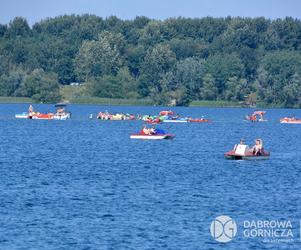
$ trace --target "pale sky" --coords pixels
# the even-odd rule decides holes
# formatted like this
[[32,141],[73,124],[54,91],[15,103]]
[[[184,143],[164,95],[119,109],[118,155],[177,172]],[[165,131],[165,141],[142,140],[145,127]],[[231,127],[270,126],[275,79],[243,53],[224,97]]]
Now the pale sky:
[[157,19],[163,19],[171,17],[203,17],[207,16],[220,17],[232,16],[253,17],[263,16],[267,18],[283,18],[287,16],[291,16],[295,18],[301,19],[301,0],[0,0],[0,23],[7,23],[15,17],[20,16],[25,17],[31,25],[32,24],[46,18],[66,14],[94,14],[105,18],[109,16],[114,15],[122,19],[132,19],[138,16],[145,16]]

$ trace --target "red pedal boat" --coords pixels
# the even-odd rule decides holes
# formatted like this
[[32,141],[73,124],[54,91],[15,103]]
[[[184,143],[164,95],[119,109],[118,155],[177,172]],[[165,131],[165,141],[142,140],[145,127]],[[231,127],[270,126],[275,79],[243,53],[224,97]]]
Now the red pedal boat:
[[224,154],[225,158],[231,160],[260,160],[269,159],[270,155],[270,153],[263,150],[260,154],[256,154],[256,155],[251,152],[250,151],[248,146],[247,145],[243,145],[239,144],[234,146],[234,149]]
[[173,111],[169,110],[167,111],[162,111],[158,114],[161,116],[172,115],[175,113]]
[[35,113],[37,114],[33,114],[31,117],[31,119],[35,119],[46,120],[52,120],[54,118],[54,114],[52,113],[45,114],[39,113]]

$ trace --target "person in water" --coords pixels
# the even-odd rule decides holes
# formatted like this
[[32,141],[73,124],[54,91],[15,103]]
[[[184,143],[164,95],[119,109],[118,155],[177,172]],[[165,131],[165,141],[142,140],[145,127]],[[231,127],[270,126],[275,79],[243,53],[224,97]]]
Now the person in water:
[[255,155],[261,155],[263,151],[263,144],[261,139],[256,139],[255,141],[255,145],[252,147],[251,152]]

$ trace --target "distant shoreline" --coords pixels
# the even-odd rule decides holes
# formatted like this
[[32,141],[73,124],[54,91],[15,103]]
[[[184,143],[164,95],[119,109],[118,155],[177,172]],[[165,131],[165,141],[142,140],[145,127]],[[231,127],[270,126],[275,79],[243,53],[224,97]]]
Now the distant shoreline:
[[[151,100],[145,99],[113,99],[109,98],[89,97],[75,97],[70,100],[62,100],[69,104],[79,104],[102,105],[112,105],[117,106],[121,105],[130,106],[155,106]],[[190,105],[190,107],[244,107],[239,104],[234,102],[220,101],[193,101]],[[24,97],[0,97],[0,104],[19,103],[31,103],[35,104],[36,102],[30,98]]]
[[10,104],[19,103],[34,103],[32,99],[31,98],[23,97],[6,97],[0,96],[0,104],[7,104],[12,103]]
[[[61,101],[70,104],[96,105],[102,105],[123,106],[160,106],[154,104],[151,100],[147,99],[113,99],[109,98],[89,97],[75,97],[70,100],[63,100]],[[188,107],[197,107],[220,108],[250,108],[259,109],[259,108],[263,109],[272,108],[285,108],[287,107],[275,106],[271,106],[260,104],[255,107],[250,107],[243,105],[239,103],[226,101],[210,101],[202,100],[200,101],[192,101]],[[36,102],[30,98],[26,97],[6,97],[0,96],[0,104],[41,104]],[[170,108],[174,108],[171,105]]]

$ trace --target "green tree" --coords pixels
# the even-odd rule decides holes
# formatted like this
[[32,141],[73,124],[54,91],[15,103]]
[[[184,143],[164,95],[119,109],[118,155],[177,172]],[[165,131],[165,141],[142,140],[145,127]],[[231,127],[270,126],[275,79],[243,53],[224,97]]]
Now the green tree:
[[203,85],[201,89],[200,90],[200,95],[202,99],[207,100],[216,100],[218,95],[218,89],[216,85],[216,82],[212,75],[208,74],[206,74],[203,78]]
[[26,96],[31,97],[36,101],[38,102],[45,103],[53,103],[58,102],[61,98],[59,91],[59,86],[58,82],[57,75],[53,73],[47,73],[43,71],[45,70],[40,69],[36,69],[30,73],[25,79],[23,88],[25,89],[26,95]]
[[244,66],[242,62],[238,56],[234,54],[217,54],[209,57],[206,61],[205,65],[206,73],[211,75],[215,80],[216,84],[216,86],[218,89],[218,93],[223,96],[225,89],[225,84],[226,82],[229,78],[234,77],[243,78],[245,73],[244,70]]
[[18,36],[21,37],[25,37],[29,35],[30,35],[31,31],[26,19],[22,17],[15,17],[9,24],[8,28],[5,34],[6,34],[6,36],[10,38],[14,38]]
[[[75,71],[80,81],[84,81],[92,77],[96,77],[106,75],[116,75],[122,63],[121,57],[117,45],[114,41],[112,34],[108,32],[104,32],[99,35],[98,40],[88,41],[84,41],[75,59]],[[116,35],[120,39],[120,35]]]
[[3,37],[7,30],[7,25],[0,24],[0,37]]
[[168,45],[162,44],[157,44],[154,48],[149,50],[145,56],[141,71],[141,75],[139,80],[140,94],[145,95],[150,95],[153,97],[161,93],[163,89],[163,87],[160,82],[162,78],[167,72],[173,68],[176,62],[176,57],[174,53],[170,49]]
[[[43,69],[45,74],[57,74],[59,84],[66,84],[77,81],[94,83],[96,95],[136,98],[138,92],[140,97],[150,97],[158,104],[169,104],[171,101],[176,104],[186,105],[189,101],[203,98],[239,101],[246,95],[255,94],[258,102],[274,105],[293,106],[299,105],[298,86],[297,76],[301,74],[300,70],[301,30],[301,20],[288,17],[283,19],[247,18],[236,17],[216,18],[211,17],[199,18],[170,18],[163,20],[155,20],[144,17],[137,17],[133,20],[122,20],[114,16],[103,18],[88,14],[84,15],[65,15],[46,19],[29,26],[25,18],[17,17],[7,25],[0,25],[0,92],[4,95],[28,95],[23,81],[19,81],[15,73],[21,71],[26,75],[37,69]],[[98,79],[105,86],[106,94],[99,89]]]
[[249,95],[251,91],[251,89],[246,79],[239,79],[236,77],[230,77],[226,83],[225,99],[229,101],[241,101],[245,100],[245,97]]
[[121,87],[121,88],[117,91],[121,93],[121,98],[132,98],[134,99],[139,97],[138,93],[137,92],[137,81],[130,73],[127,67],[124,67],[120,69],[116,77],[116,80],[120,83]]
[[19,69],[15,69],[17,70],[9,71],[11,72],[7,75],[2,75],[0,78],[0,96],[14,96],[18,95],[17,92],[18,88],[23,84],[26,73],[23,71]]
[[185,88],[185,92],[182,87],[182,93],[187,93],[189,99],[197,99],[199,96],[199,91],[202,86],[202,78],[204,77],[205,73],[205,68],[204,61],[197,58],[186,58],[186,59],[179,61],[178,60],[174,74],[174,84],[175,82],[177,88],[180,88],[181,86]]
[[288,106],[293,106],[292,102],[298,102],[298,98],[294,97],[296,92],[297,80],[294,80],[294,85],[290,80],[296,76],[301,75],[301,54],[299,53],[288,51],[279,51],[266,54],[261,63],[258,69],[258,75],[257,79],[258,87],[258,93],[263,101],[269,104],[274,104]]
[[301,76],[297,73],[295,73],[292,77],[288,84],[284,86],[283,93],[283,106],[288,107],[296,107],[300,108],[301,106]]
[[121,84],[115,76],[107,75],[91,79],[86,83],[87,85],[88,90],[91,95],[94,96],[105,98],[122,98],[124,97],[121,91],[119,90],[122,88]]
[[164,41],[164,37],[163,26],[162,21],[153,20],[149,22],[148,22],[141,32],[141,37],[140,35],[139,43],[145,46],[145,47],[149,47],[154,46],[163,42]]

